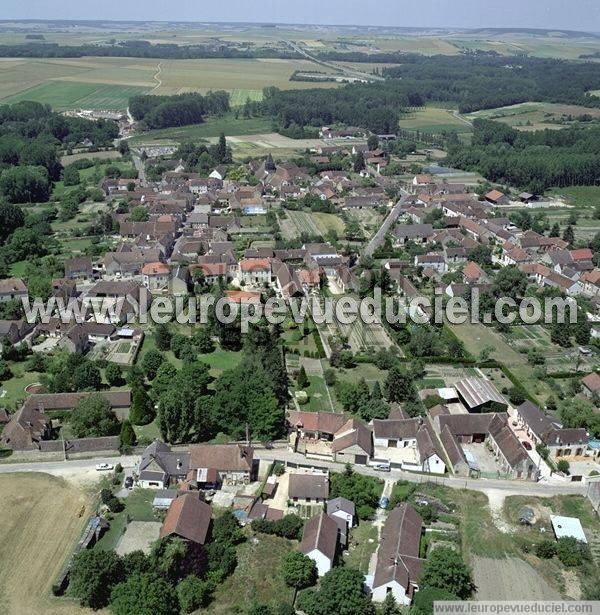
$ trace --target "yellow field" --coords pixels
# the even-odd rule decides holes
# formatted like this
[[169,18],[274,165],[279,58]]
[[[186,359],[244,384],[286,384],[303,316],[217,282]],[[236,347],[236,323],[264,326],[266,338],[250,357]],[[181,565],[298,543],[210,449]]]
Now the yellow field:
[[0,585],[0,612],[12,615],[79,615],[93,612],[82,608],[70,600],[55,598],[51,595],[51,586],[77,541],[90,513],[89,506],[90,498],[81,491],[62,480],[45,474],[24,473],[9,475],[0,475]]

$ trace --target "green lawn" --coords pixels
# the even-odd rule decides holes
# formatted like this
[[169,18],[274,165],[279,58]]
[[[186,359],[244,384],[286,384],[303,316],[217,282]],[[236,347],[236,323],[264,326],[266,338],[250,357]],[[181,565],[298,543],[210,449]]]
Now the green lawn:
[[372,522],[365,521],[361,521],[360,525],[352,529],[350,533],[350,538],[347,553],[344,558],[344,562],[347,567],[356,569],[365,574],[368,573],[369,563],[372,555],[375,551],[378,545],[378,533],[377,529]]
[[217,348],[213,353],[198,355],[198,360],[202,361],[210,366],[212,375],[216,376],[224,370],[231,369],[237,366],[241,360],[242,356],[242,352],[228,351]]
[[157,491],[150,489],[142,489],[136,488],[131,491],[128,497],[122,500],[125,507],[123,511],[114,515],[109,528],[94,548],[105,551],[115,550],[121,536],[124,532],[127,524],[127,516],[133,521],[155,521],[159,520],[152,509],[152,503]]
[[[330,400],[325,382],[322,376],[310,374],[308,375],[309,387],[305,389],[309,398],[308,403],[301,405],[301,409],[316,412],[331,412],[332,410]],[[333,403],[335,404],[335,400],[332,393],[331,398]]]
[[0,384],[0,405],[9,408],[16,408],[20,401],[24,400],[27,396],[24,390],[29,384],[40,382],[41,373],[26,371],[23,363],[17,364],[10,362],[10,366],[13,373],[13,377],[5,381]]

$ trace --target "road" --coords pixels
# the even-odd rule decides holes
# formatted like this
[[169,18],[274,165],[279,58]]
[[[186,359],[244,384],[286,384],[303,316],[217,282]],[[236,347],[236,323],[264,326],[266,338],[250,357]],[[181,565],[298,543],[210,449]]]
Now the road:
[[307,58],[309,60],[320,65],[325,66],[341,73],[350,78],[361,79],[365,79],[371,81],[385,81],[385,78],[371,73],[367,73],[354,69],[350,69],[346,67],[338,65],[334,63],[322,60],[310,54],[304,49],[292,41],[283,40],[282,43],[287,45],[296,52]]
[[138,173],[138,177],[140,180],[142,186],[147,186],[147,181],[145,169],[145,165],[138,154],[132,151],[132,159],[135,167]]
[[384,241],[386,235],[399,217],[405,197],[408,196],[408,192],[403,191],[403,196],[393,208],[383,222],[377,233],[373,236],[364,250],[364,254],[371,257],[374,252]]
[[[358,473],[394,481],[405,480],[412,482],[433,482],[457,489],[470,489],[480,491],[498,490],[508,495],[550,496],[564,494],[575,494],[586,495],[586,486],[579,483],[562,483],[550,484],[542,482],[536,483],[514,480],[477,479],[409,473],[399,470],[392,470],[388,473],[379,472],[368,466],[354,465],[353,469]],[[283,448],[257,450],[256,456],[262,459],[297,463],[307,466],[324,467],[331,470],[338,471],[343,470],[344,464],[319,460],[311,460],[298,453],[294,453]]]
[[[399,470],[392,470],[388,473],[379,472],[368,466],[354,465],[354,470],[358,473],[385,479],[389,481],[406,480],[412,482],[436,482],[455,489],[469,489],[483,491],[496,490],[508,495],[550,496],[564,494],[576,494],[585,495],[587,487],[580,483],[551,483],[542,482],[536,483],[514,480],[477,479],[409,473]],[[41,472],[72,479],[78,483],[92,482],[103,474],[95,471],[96,464],[105,462],[115,465],[119,463],[125,468],[133,468],[139,460],[139,456],[123,456],[119,457],[101,457],[90,459],[78,459],[63,461],[12,463],[0,463],[0,474],[23,472]],[[345,465],[341,463],[307,459],[301,454],[289,451],[285,444],[278,444],[273,448],[267,449],[255,444],[256,457],[263,460],[288,462],[310,466],[326,468],[335,471],[341,471]],[[79,475],[84,480],[76,480]]]

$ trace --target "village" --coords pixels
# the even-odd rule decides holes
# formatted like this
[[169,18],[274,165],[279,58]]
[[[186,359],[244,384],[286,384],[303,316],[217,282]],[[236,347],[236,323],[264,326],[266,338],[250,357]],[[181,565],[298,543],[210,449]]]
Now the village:
[[[600,279],[596,251],[575,241],[572,230],[545,232],[527,212],[544,201],[543,195],[505,193],[489,185],[452,181],[452,174],[406,173],[399,177],[394,135],[374,135],[358,129],[322,127],[323,145],[294,159],[277,159],[271,154],[239,164],[233,160],[224,136],[209,150],[149,148],[130,152],[138,177],[122,178],[112,170],[101,181],[108,251],[64,259],[64,276],[52,278],[50,296],[75,303],[84,317],[65,320],[57,309],[47,322],[28,322],[22,318],[0,320],[5,358],[38,374],[13,404],[0,410],[0,441],[7,465],[57,463],[61,468],[90,459],[91,475],[102,476],[101,496],[75,553],[108,551],[123,559],[141,551],[149,559],[163,540],[181,540],[189,551],[204,547],[223,581],[234,571],[213,553],[240,531],[283,537],[305,558],[306,579],[296,584],[294,595],[352,559],[372,602],[410,606],[440,566],[464,566],[458,534],[468,506],[458,513],[450,495],[456,489],[502,489],[523,500],[514,523],[532,541],[531,550],[553,554],[565,544],[587,562],[599,562],[597,517],[540,513],[543,487],[549,497],[578,498],[598,514],[600,503],[599,395]],[[445,301],[478,292],[493,298],[501,291],[518,299],[528,293],[573,298],[582,321],[570,333],[567,327],[517,324],[511,329],[487,327],[501,348],[474,346],[450,325],[317,324],[308,315],[302,325],[288,321],[277,330],[258,325],[254,347],[242,345],[240,331],[217,325],[144,324],[138,321],[137,306],[155,299],[213,293],[236,305],[261,305],[269,298],[368,296],[378,287],[391,297],[443,296]],[[279,356],[285,406],[270,416],[248,414],[233,425],[219,399],[220,391],[233,391],[227,377],[252,380],[243,370],[253,354],[264,357],[266,367]],[[0,303],[11,306],[34,293],[20,277],[0,279]],[[78,555],[63,570],[53,589],[58,596],[79,586]],[[203,575],[194,608],[207,605],[220,584]],[[467,598],[473,591],[472,582],[444,587],[449,599]],[[208,154],[216,163],[197,173],[190,161]],[[492,530],[503,535],[497,510],[486,511]],[[105,606],[85,591],[78,589],[83,605]],[[522,360],[517,367],[503,361],[503,347]],[[567,588],[546,595],[580,597],[583,591]],[[204,414],[199,399],[213,399],[210,413]],[[175,403],[182,389],[190,389],[191,399]],[[97,318],[100,301],[112,307]],[[180,426],[187,407],[194,418]],[[480,596],[496,598],[498,594],[481,588]]]

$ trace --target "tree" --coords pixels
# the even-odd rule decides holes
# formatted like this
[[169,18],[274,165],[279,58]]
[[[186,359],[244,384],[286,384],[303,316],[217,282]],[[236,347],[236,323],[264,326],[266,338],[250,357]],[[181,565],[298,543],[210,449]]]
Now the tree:
[[551,237],[555,238],[560,236],[560,227],[558,222],[555,222],[551,228],[549,235]]
[[138,615],[178,615],[180,611],[176,592],[170,584],[160,577],[151,573],[133,575],[125,581],[114,587],[111,596],[111,611],[116,615],[130,615],[134,613]]
[[297,384],[298,388],[303,389],[307,388],[310,384],[304,366],[301,366],[300,370],[297,377]]
[[3,171],[0,175],[0,196],[2,196],[12,203],[24,203],[47,202],[50,194],[50,179],[47,171],[44,167],[22,165],[24,166],[11,167]]
[[105,370],[105,376],[107,381],[110,386],[119,386],[122,384],[123,380],[121,367],[115,363],[109,362]]
[[0,240],[3,244],[9,236],[18,228],[25,224],[25,217],[22,210],[19,206],[8,203],[0,199]]
[[330,498],[343,497],[354,502],[357,510],[357,514],[360,519],[368,519],[373,515],[378,505],[382,490],[382,482],[373,477],[367,476],[354,472],[351,466],[347,465],[344,473],[331,473],[330,478]]
[[68,166],[64,168],[62,175],[64,186],[75,186],[80,184],[80,175],[78,170],[73,166]]
[[390,407],[383,399],[372,399],[359,407],[359,413],[361,417],[365,422],[369,422],[373,419],[388,419]]
[[399,365],[395,365],[388,373],[385,383],[385,389],[388,402],[392,403],[405,401],[414,398],[416,394],[415,386],[411,374],[403,367]]
[[430,586],[449,591],[453,593],[463,600],[469,598],[475,589],[470,570],[463,561],[461,556],[455,549],[448,547],[438,547],[430,554],[425,563],[419,581],[421,586]]
[[565,241],[571,246],[574,244],[575,240],[575,236],[574,232],[573,227],[569,224],[565,229],[563,233],[563,240]]
[[120,432],[120,424],[111,407],[109,402],[99,393],[93,393],[79,401],[71,413],[69,422],[75,437],[101,437],[115,435]]
[[560,459],[557,463],[557,468],[558,472],[565,474],[568,474],[570,469],[570,465],[568,461],[565,459]]
[[178,372],[176,367],[171,363],[165,360],[161,365],[152,383],[152,389],[153,395],[157,400],[161,393],[167,390],[177,376]]
[[154,335],[157,349],[161,351],[166,351],[170,349],[171,339],[172,335],[169,328],[167,324],[158,324],[154,331]]
[[124,574],[123,565],[117,554],[113,551],[83,550],[75,556],[70,572],[69,594],[77,598],[82,605],[95,609],[103,608],[108,604],[113,587],[122,581]]
[[374,383],[372,390],[371,395],[372,400],[377,400],[382,399],[382,393],[380,384],[378,380]]
[[150,349],[143,357],[141,364],[143,370],[149,380],[153,380],[155,378],[159,368],[165,360],[164,354],[158,350],[154,349]]
[[574,567],[582,564],[590,559],[590,553],[588,545],[580,541],[573,537],[562,537],[558,539],[556,547],[559,560],[567,567]]
[[96,390],[100,389],[102,382],[100,371],[91,361],[85,359],[75,370],[73,374],[73,380],[75,391]]
[[283,558],[282,569],[282,574],[284,581],[288,586],[298,590],[314,585],[317,579],[317,572],[315,563],[312,559],[297,551],[291,551]]
[[367,146],[369,150],[369,151],[373,151],[377,149],[379,145],[379,139],[377,135],[375,134],[371,134],[368,138],[367,142]]
[[545,559],[550,559],[556,555],[557,551],[556,543],[550,540],[546,539],[536,545],[535,550],[535,554],[539,557]]
[[552,342],[564,348],[567,348],[571,346],[571,342],[569,328],[563,324],[555,323],[550,326],[550,337]]
[[308,615],[330,615],[334,612],[338,615],[374,615],[375,611],[374,607],[363,588],[364,582],[364,575],[356,570],[344,567],[335,567],[323,576],[318,589],[309,589],[300,594],[298,600],[298,608]]
[[358,152],[358,153],[355,157],[353,165],[353,168],[355,173],[359,173],[363,171],[366,167],[364,156],[362,152]]
[[181,611],[186,614],[191,613],[207,605],[210,598],[210,584],[193,575],[189,575],[177,584],[176,590]]
[[121,429],[119,440],[119,449],[135,446],[137,440],[136,435],[130,420],[126,419],[122,422]]
[[215,345],[210,331],[207,327],[203,327],[196,332],[193,337],[193,342],[197,349],[200,354],[207,354],[212,353],[215,349]]
[[439,601],[458,601],[459,597],[451,592],[437,587],[421,586],[421,589],[414,595],[413,606],[416,615],[433,615],[434,609],[434,602]]
[[156,415],[154,406],[145,389],[143,386],[136,386],[132,392],[132,402],[129,417],[131,421],[134,425],[146,425],[152,422]]

